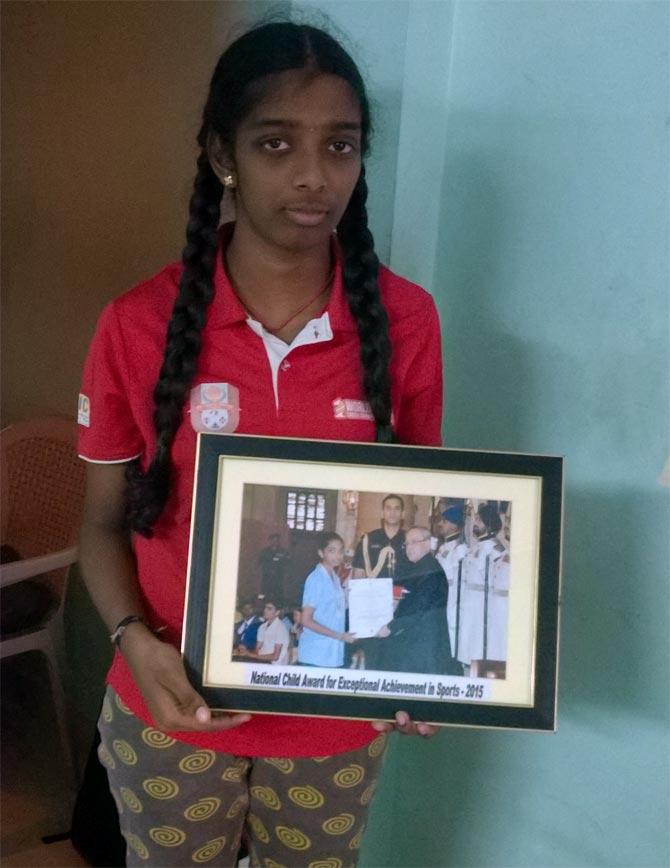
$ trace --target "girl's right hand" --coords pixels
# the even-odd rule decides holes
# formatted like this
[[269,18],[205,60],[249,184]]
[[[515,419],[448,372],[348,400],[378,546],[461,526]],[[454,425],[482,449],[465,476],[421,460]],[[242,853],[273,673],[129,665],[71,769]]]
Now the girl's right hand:
[[166,732],[191,731],[210,732],[224,730],[237,726],[250,720],[250,714],[213,713],[188,680],[180,653],[171,645],[160,640],[141,623],[133,623],[125,631],[121,645],[123,655],[141,692],[157,728]]
[[341,634],[342,641],[348,644],[353,644],[356,640],[356,633],[345,632]]

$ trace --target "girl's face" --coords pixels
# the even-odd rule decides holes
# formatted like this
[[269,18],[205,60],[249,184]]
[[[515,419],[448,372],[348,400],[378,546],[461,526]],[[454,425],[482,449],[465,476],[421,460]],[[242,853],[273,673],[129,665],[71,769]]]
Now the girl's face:
[[324,549],[318,550],[319,557],[324,565],[332,570],[339,568],[342,564],[344,559],[344,548],[343,543],[337,540],[331,540]]
[[325,244],[344,213],[359,176],[361,167],[361,113],[355,94],[347,83],[337,76],[302,70],[292,70],[271,75],[265,86],[265,94],[238,128],[234,148],[234,168],[237,178],[236,199],[236,216],[238,227],[271,244],[290,249],[304,249]]

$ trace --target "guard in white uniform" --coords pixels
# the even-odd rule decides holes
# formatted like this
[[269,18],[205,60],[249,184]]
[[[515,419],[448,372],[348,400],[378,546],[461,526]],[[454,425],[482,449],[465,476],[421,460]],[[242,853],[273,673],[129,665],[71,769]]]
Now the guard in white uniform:
[[458,660],[468,666],[484,660],[506,660],[507,619],[507,598],[509,583],[509,562],[506,570],[503,560],[506,550],[497,537],[502,527],[502,522],[496,508],[486,503],[479,506],[473,525],[473,542],[463,564],[465,576],[465,586],[462,595],[462,626],[459,642]]
[[447,620],[453,657],[458,660],[462,616],[463,580],[463,562],[468,552],[468,548],[464,541],[463,533],[464,519],[464,506],[452,505],[443,512],[438,528],[443,540],[435,555],[445,573],[448,584]]

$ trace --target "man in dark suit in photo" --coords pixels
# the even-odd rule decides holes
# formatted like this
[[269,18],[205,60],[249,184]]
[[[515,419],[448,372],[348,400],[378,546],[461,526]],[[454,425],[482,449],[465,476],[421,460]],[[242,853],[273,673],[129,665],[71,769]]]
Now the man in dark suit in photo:
[[448,587],[444,572],[439,563],[431,553],[431,532],[425,527],[413,527],[406,533],[405,548],[408,563],[399,578],[404,590],[391,622],[380,629],[376,636],[381,640],[379,652],[379,669],[398,672],[410,672],[432,674],[447,674],[450,670],[452,660],[446,614]]

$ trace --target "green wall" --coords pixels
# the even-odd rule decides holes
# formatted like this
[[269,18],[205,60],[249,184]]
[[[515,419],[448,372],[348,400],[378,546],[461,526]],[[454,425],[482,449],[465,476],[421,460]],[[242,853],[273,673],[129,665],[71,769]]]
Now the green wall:
[[445,445],[564,454],[567,466],[558,734],[553,735],[451,730],[430,741],[399,740],[391,755],[369,829],[362,864],[381,866],[664,866],[668,864],[668,491],[658,480],[668,453],[668,5],[663,2],[333,2],[292,5],[318,8],[351,36],[382,112],[372,166],[372,221],[382,257],[433,292],[442,315],[445,350]]

